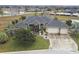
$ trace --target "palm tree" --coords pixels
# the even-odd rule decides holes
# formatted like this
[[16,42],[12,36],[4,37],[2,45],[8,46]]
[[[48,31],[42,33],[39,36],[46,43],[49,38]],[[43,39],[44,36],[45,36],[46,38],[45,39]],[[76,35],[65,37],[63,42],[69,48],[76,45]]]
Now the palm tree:
[[37,16],[37,8],[35,11],[35,16]]
[[73,12],[70,12],[71,16],[71,18],[72,20]]
[[60,35],[61,27],[59,27],[59,31],[58,35]]
[[40,24],[40,27],[41,35],[43,35],[43,24]]
[[44,25],[45,24],[40,24],[41,29],[40,27],[41,34],[46,33],[47,34],[46,28],[46,24]]
[[55,8],[54,13],[54,17],[56,17],[56,13],[59,11],[57,10],[59,9]]
[[78,15],[79,18],[79,11],[77,11]]

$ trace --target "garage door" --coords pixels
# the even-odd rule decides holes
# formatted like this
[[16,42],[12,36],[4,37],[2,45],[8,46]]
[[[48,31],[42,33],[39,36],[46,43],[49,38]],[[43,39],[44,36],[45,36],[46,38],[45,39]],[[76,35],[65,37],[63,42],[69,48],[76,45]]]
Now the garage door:
[[59,29],[57,28],[48,28],[47,31],[49,33],[55,33],[53,34],[59,33]]
[[60,32],[60,34],[68,34],[68,29],[61,29]]

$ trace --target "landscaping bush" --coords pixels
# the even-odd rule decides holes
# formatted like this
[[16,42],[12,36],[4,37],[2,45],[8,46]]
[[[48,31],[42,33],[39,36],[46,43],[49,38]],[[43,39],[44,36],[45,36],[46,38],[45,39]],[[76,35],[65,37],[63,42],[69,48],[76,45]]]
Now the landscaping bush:
[[12,24],[15,25],[17,23],[14,21],[12,21]]
[[27,18],[25,16],[21,16],[22,21],[23,20]]
[[18,23],[18,20],[16,18],[15,23]]
[[72,21],[71,20],[67,20],[66,23],[69,27],[70,26],[72,25]]
[[1,32],[0,33],[0,44],[3,44],[7,42],[8,38],[9,37],[5,34],[7,33]]
[[17,22],[18,24],[18,20],[16,19],[12,21],[12,23],[14,26]]
[[15,34],[16,33],[12,30],[6,30],[6,34],[10,37],[13,37]]
[[29,45],[35,42],[35,35],[30,32],[32,31],[24,29],[23,29],[19,29],[15,31],[15,36],[14,34],[15,40],[16,42],[24,46],[25,45]]

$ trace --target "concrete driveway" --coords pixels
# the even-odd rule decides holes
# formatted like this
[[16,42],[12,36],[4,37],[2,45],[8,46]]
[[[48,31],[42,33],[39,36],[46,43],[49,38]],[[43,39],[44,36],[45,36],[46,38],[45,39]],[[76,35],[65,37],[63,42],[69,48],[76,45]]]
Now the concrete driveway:
[[72,38],[68,35],[55,35],[49,34],[48,36],[50,43],[49,49],[54,50],[67,51],[78,51],[78,46],[77,45]]

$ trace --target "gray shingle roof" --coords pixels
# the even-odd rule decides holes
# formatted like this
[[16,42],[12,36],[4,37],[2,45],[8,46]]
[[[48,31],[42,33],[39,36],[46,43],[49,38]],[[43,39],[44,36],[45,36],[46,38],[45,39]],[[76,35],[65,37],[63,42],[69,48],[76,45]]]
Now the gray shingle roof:
[[46,25],[49,27],[56,27],[67,28],[67,25],[65,23],[58,20],[52,20]]
[[35,23],[39,24],[43,24],[48,23],[51,19],[46,16],[30,16],[23,21],[21,21],[14,26],[16,27],[20,27],[18,28],[22,27],[20,28],[26,27],[27,24],[37,24]]
[[28,18],[23,21],[20,22],[15,25],[16,27],[21,28],[26,27],[28,23],[29,24],[47,24],[47,27],[64,27],[62,28],[67,27],[66,24],[58,20],[54,20],[46,16],[29,16]]
[[44,23],[48,23],[51,19],[46,16],[30,16],[32,17],[28,17],[27,21],[26,19],[25,22],[31,24],[29,23],[35,24],[35,22],[37,22],[41,24]]

